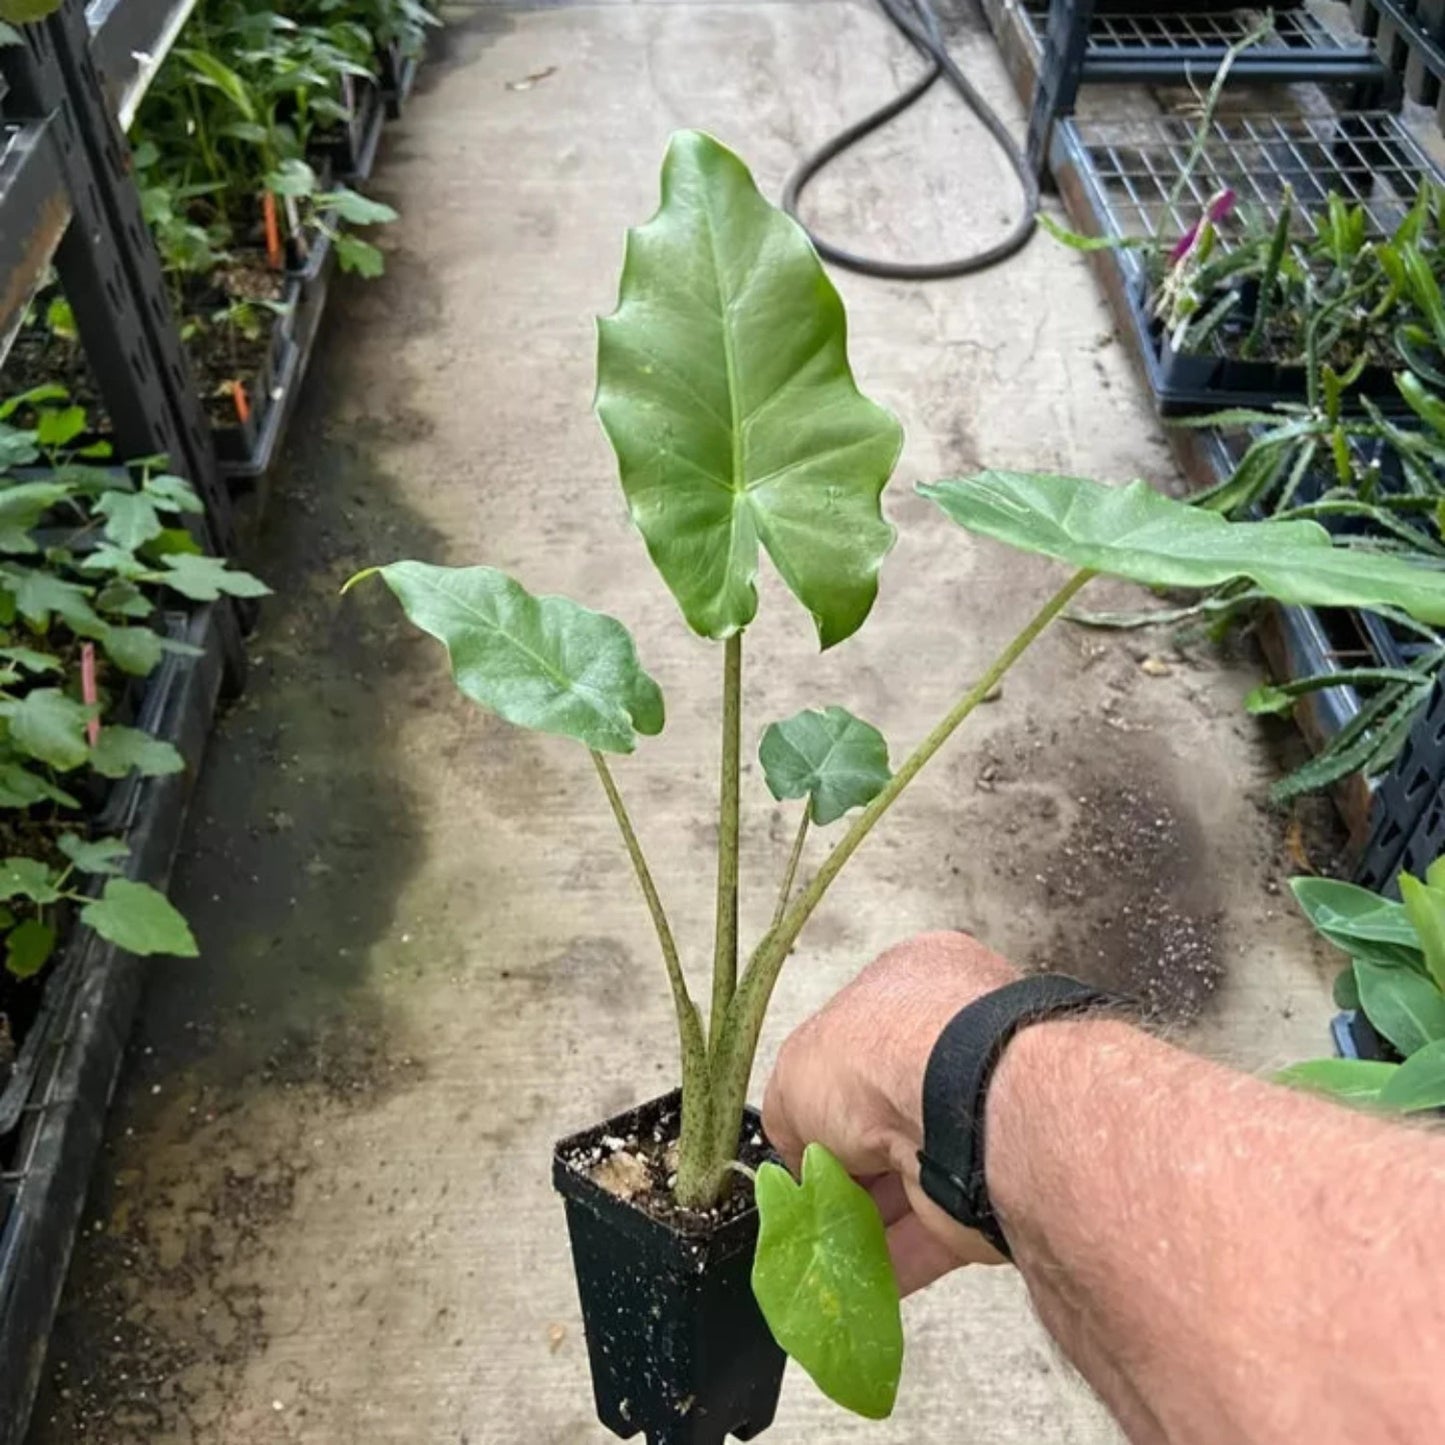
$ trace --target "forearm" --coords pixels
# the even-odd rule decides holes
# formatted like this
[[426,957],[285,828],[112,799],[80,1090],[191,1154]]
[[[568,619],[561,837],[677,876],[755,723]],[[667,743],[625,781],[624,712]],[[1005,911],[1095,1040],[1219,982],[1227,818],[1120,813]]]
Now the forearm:
[[1441,1374],[1425,1366],[1421,1342],[1445,1338],[1445,1301],[1436,1246],[1445,1214],[1445,1141],[1414,1136],[1316,1099],[1290,1093],[1182,1053],[1122,1023],[1094,1020],[1049,1022],[1023,1031],[1010,1045],[994,1078],[986,1124],[988,1185],[1043,1322],[1137,1440],[1184,1445],[1417,1441],[1430,1439],[1445,1411]]

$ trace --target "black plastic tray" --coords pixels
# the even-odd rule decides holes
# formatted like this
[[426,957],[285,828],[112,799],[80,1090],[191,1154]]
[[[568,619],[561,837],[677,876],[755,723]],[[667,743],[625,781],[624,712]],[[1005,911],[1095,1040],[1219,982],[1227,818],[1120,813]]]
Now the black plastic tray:
[[358,77],[354,80],[351,118],[334,134],[319,142],[318,150],[329,162],[337,178],[346,183],[365,181],[372,173],[386,114],[379,82]]
[[214,434],[221,473],[233,490],[250,485],[266,473],[275,461],[307,373],[327,301],[336,263],[335,250],[328,244],[321,265],[301,289],[287,326],[286,345],[279,356],[273,355],[264,405],[253,405],[250,422],[244,427],[218,429]]
[[[6,1141],[7,1161],[0,1179],[0,1198],[6,1211],[0,1227],[0,1445],[20,1445],[45,1359],[45,1349],[140,987],[140,962],[86,930],[77,931],[53,977],[66,983],[57,990],[47,1040],[38,1057],[19,1124]],[[131,845],[127,875],[163,888],[167,882],[220,689],[224,667],[221,625],[212,608],[192,616],[187,635],[203,655],[180,659],[169,675],[158,734],[176,744],[188,763],[185,772],[146,780],[127,792],[122,815],[113,820]]]
[[399,119],[412,92],[420,64],[421,55],[403,56],[398,44],[394,42],[381,50],[381,91],[388,119]]
[[[1440,179],[1440,172],[1396,115],[1366,111],[1320,116],[1247,115],[1216,121],[1183,188],[1176,185],[1194,144],[1196,122],[1184,117],[1156,117],[1138,120],[1064,120],[1054,127],[1053,170],[1079,229],[1092,235],[1170,241],[1183,236],[1198,220],[1211,196],[1231,188],[1260,225],[1274,222],[1287,190],[1295,196],[1294,219],[1302,234],[1314,231],[1332,190],[1365,209],[1370,235],[1388,236],[1403,219],[1425,179]],[[1140,252],[1124,248],[1098,258],[1117,273],[1109,288],[1120,323],[1136,353],[1163,415],[1182,415],[1305,398],[1304,368],[1175,352],[1147,308],[1149,278]],[[1356,386],[1398,405],[1398,396],[1388,371],[1379,367]],[[1221,245],[1229,246],[1237,219],[1221,225]]]

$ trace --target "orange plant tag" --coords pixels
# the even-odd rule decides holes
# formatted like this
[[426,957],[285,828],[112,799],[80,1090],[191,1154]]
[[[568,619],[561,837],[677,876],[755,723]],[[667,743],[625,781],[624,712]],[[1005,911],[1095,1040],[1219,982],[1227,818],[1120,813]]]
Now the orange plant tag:
[[284,254],[281,241],[276,199],[272,192],[263,192],[262,205],[266,247],[268,262],[273,269],[280,270],[284,265]]
[[[94,643],[86,641],[81,646],[81,680],[82,700],[87,705],[95,705],[98,701],[98,691],[96,667],[96,655]],[[98,718],[92,718],[87,723],[87,736],[91,747],[96,746],[100,733],[100,722]]]
[[239,420],[243,425],[250,421],[251,409],[244,382],[238,379],[231,383],[231,394],[234,406]]

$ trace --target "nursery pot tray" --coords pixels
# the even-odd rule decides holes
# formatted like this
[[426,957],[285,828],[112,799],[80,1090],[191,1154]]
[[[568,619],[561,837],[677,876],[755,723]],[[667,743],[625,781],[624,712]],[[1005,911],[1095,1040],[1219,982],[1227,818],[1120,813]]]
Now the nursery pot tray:
[[[140,961],[87,930],[77,927],[53,969],[49,1032],[28,1073],[28,1094],[17,1126],[1,1141],[5,1163],[0,1176],[0,1445],[21,1445],[45,1357],[46,1342],[59,1297],[140,986]],[[116,789],[103,821],[130,844],[126,876],[165,888],[223,677],[222,628],[212,607],[192,614],[185,636],[203,655],[172,660],[143,709],[148,721],[158,709],[157,735],[174,743],[187,761],[186,770]]]
[[[751,1198],[726,1200],[713,1221],[668,1221],[603,1186],[593,1174],[633,1143],[658,1145],[677,1136],[681,1093],[675,1091],[557,1143],[552,1180],[564,1199],[599,1420],[624,1440],[644,1431],[648,1445],[722,1445],[729,1435],[749,1441],[772,1424],[785,1362],[754,1300],[750,1281],[759,1219]],[[759,1115],[748,1109],[742,1138],[765,1158]]]

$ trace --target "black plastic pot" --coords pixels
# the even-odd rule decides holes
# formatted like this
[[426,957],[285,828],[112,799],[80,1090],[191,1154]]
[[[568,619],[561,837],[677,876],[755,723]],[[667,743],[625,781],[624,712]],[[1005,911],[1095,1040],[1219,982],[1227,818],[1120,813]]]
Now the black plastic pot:
[[[593,1181],[587,1172],[588,1162],[604,1157],[607,1138],[651,1137],[657,1127],[676,1129],[680,1095],[676,1091],[558,1143],[554,1154],[553,1181],[564,1199],[599,1420],[624,1440],[644,1431],[649,1445],[721,1445],[729,1435],[749,1441],[773,1423],[786,1358],[773,1339],[752,1294],[750,1277],[758,1230],[758,1216],[752,1204],[707,1232],[691,1233],[657,1219]],[[744,1129],[760,1130],[758,1115],[749,1110]]]
[[[1147,284],[1137,280],[1127,285],[1127,298],[1147,376],[1161,416],[1187,416],[1230,408],[1266,409],[1280,402],[1305,402],[1308,398],[1307,368],[1302,364],[1282,364],[1265,359],[1242,359],[1213,352],[1181,352],[1172,345],[1161,322],[1149,313]],[[1400,398],[1389,365],[1368,365],[1346,393],[1347,400],[1365,396],[1390,411],[1400,411]],[[1237,318],[1223,324],[1220,334],[1242,340],[1253,308],[1247,295],[1241,304]]]

